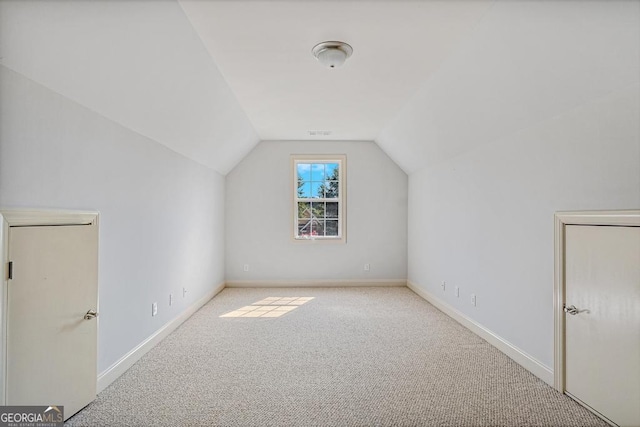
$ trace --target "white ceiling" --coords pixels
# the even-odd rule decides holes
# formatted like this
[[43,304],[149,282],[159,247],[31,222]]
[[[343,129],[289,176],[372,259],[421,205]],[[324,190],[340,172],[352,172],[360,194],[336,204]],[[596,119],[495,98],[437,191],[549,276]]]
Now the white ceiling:
[[[24,1],[0,0],[0,64],[94,111],[185,156],[226,174],[262,139],[374,140],[408,173],[436,164],[610,93],[640,86],[640,1],[542,1],[424,0],[402,1],[238,0]],[[335,39],[351,43],[355,52],[343,67],[331,70],[322,67],[309,52],[317,42]],[[308,131],[332,131],[331,135],[310,136]]]
[[[383,128],[477,23],[490,5],[489,1],[288,1],[219,1],[179,0],[182,7],[257,131],[261,139],[315,139],[308,131],[331,131],[330,136],[320,135],[317,139],[354,140],[374,140]],[[342,68],[330,69],[322,67],[310,53],[314,45],[325,40],[339,40],[349,43],[355,51]]]
[[232,168],[259,142],[259,138],[239,103],[176,0],[88,1],[62,0],[0,0],[0,64],[92,110],[193,160],[224,174]]
[[640,1],[535,1],[496,1],[470,36],[459,45],[439,68],[426,79],[421,87],[377,137],[376,142],[407,173],[434,166],[484,145],[495,143],[513,134],[615,93],[637,91],[640,84]]

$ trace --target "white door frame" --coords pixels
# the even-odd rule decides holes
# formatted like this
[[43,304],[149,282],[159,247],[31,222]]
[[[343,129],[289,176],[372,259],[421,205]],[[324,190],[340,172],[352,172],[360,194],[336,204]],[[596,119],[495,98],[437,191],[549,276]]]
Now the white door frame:
[[7,330],[7,323],[6,319],[7,309],[9,246],[9,228],[13,226],[36,226],[59,225],[90,225],[98,228],[99,212],[91,211],[12,209],[1,209],[0,214],[0,276],[2,280],[2,288],[0,292],[0,405],[6,405],[6,361],[7,348],[6,344]]
[[555,265],[554,284],[554,387],[563,394],[565,390],[565,334],[564,314],[563,310],[565,301],[565,225],[600,225],[623,226],[640,226],[640,210],[621,210],[619,211],[579,211],[557,212],[555,216],[555,252],[554,261]]

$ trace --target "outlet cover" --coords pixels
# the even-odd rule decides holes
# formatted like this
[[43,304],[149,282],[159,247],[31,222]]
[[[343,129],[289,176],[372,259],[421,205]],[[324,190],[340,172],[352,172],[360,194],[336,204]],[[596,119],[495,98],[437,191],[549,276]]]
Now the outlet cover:
[[152,316],[156,316],[157,314],[158,309],[157,304],[157,302],[153,302],[155,303],[152,303]]
[[471,294],[471,304],[475,306],[476,306],[476,296],[475,294]]
[[364,264],[364,271],[370,271],[370,264],[366,263],[368,264]]

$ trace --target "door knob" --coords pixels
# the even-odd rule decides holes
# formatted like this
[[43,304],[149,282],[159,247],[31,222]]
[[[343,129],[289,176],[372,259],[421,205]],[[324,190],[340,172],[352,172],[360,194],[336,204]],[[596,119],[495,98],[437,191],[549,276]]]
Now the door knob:
[[90,320],[97,317],[98,315],[98,313],[96,311],[92,310],[88,310],[86,314],[84,315],[84,319],[86,320]]
[[572,305],[568,307],[565,305],[563,309],[565,313],[571,314],[572,315],[576,315],[583,312],[589,313],[589,310],[587,309],[579,309]]
[[565,304],[564,308],[564,312],[573,315],[575,315],[579,313],[579,310],[573,305],[572,305],[568,307]]

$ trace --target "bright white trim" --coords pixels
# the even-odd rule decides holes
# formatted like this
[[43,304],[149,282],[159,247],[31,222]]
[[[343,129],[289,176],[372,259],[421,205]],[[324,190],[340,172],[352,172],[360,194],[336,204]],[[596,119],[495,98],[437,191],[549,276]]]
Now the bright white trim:
[[[293,196],[291,205],[293,214],[292,219],[292,230],[291,241],[295,243],[312,243],[319,242],[346,243],[347,239],[346,214],[347,212],[346,208],[347,198],[346,190],[347,186],[347,160],[345,154],[335,154],[331,155],[319,154],[291,154],[291,167],[292,181],[291,193]],[[335,162],[339,163],[339,194],[338,201],[339,205],[338,224],[339,236],[335,237],[327,237],[297,238],[298,203],[297,190],[298,179],[297,176],[297,163],[324,163]],[[310,199],[311,203],[315,200]]]
[[450,305],[414,283],[407,281],[407,285],[410,289],[440,310],[477,335],[488,342],[523,367],[548,384],[553,386],[554,377],[552,369],[548,367],[530,355],[483,326],[465,315]]
[[99,213],[94,211],[51,210],[19,209],[0,210],[0,214],[10,226],[33,226],[37,225],[41,226],[54,225],[71,225],[96,224]]
[[98,375],[97,384],[98,394],[105,389],[139,360],[143,356],[170,334],[208,302],[217,294],[224,289],[225,285],[222,283],[193,304],[177,317],[170,321],[145,340],[122,357],[108,368]]
[[566,211],[556,212],[555,217],[563,223],[567,225],[599,225],[622,226],[640,226],[640,210],[621,210],[617,211]]
[[565,335],[564,314],[563,310],[565,301],[565,273],[564,269],[565,261],[565,225],[598,225],[621,226],[640,226],[640,210],[621,210],[619,211],[580,211],[556,212],[555,217],[554,263],[554,381],[553,385],[559,392],[565,392],[565,356],[564,351]]
[[[6,349],[7,323],[6,319],[8,295],[8,274],[7,267],[9,260],[9,228],[13,226],[36,226],[59,225],[91,225],[97,227],[99,220],[99,213],[95,211],[49,210],[23,209],[1,209],[0,214],[0,276],[2,283],[2,288],[0,292],[0,405],[6,404]],[[99,301],[97,308],[99,312]]]
[[404,287],[408,285],[406,279],[394,279],[362,280],[356,279],[354,280],[286,280],[277,281],[273,280],[257,281],[226,281],[226,287],[233,288],[254,288],[291,287]]

